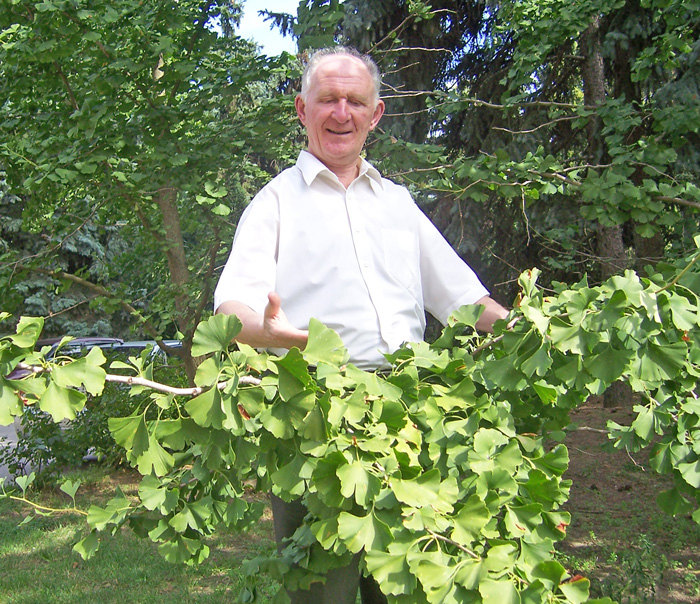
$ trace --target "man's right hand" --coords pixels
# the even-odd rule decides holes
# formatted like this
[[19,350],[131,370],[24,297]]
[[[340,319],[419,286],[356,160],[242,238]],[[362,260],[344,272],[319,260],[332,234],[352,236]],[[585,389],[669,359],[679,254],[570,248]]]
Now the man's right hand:
[[241,331],[236,338],[236,341],[258,348],[291,348],[295,346],[303,350],[308,340],[308,331],[299,329],[291,325],[281,307],[281,300],[277,292],[269,292],[268,297],[268,303],[261,315],[242,302],[231,300],[222,303],[217,309],[216,313],[235,314],[241,321],[243,326]]

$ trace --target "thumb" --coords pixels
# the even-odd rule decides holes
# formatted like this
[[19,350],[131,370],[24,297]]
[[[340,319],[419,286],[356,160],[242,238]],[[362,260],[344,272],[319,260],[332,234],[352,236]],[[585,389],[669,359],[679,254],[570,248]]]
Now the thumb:
[[281,306],[281,300],[279,296],[276,292],[270,292],[268,295],[268,303],[265,309],[264,314],[266,319],[270,319],[275,317],[280,314]]

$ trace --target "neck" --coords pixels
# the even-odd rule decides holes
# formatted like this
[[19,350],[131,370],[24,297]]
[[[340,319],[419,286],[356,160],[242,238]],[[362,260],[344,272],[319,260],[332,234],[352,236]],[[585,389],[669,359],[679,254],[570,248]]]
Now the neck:
[[346,188],[359,176],[361,161],[359,155],[352,164],[335,164],[331,165],[318,156],[309,149],[307,151],[319,159],[329,170],[335,174],[338,179]]
[[343,168],[342,169],[330,167],[328,168],[334,173],[345,188],[348,188],[351,183],[359,176],[360,168],[360,162],[359,157],[354,165]]

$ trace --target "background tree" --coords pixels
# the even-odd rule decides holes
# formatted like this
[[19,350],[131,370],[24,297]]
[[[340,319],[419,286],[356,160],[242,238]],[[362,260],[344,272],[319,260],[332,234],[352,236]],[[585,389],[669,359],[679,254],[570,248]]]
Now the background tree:
[[[515,279],[521,271],[536,265],[544,270],[543,282],[576,280],[586,275],[596,283],[627,268],[639,269],[692,248],[692,234],[697,231],[700,165],[694,160],[698,113],[697,32],[700,22],[697,2],[650,2],[603,0],[575,4],[556,0],[525,2],[430,2],[349,0],[341,5],[345,12],[332,36],[374,54],[385,72],[388,121],[384,130],[369,148],[369,154],[396,178],[414,187],[420,203],[459,252],[481,273],[506,305],[515,296]],[[314,21],[302,21],[300,12],[296,30],[317,41]]]
[[[241,14],[237,2],[74,2],[49,0],[42,2],[3,2],[0,8],[0,125],[3,141],[0,156],[12,192],[21,199],[23,230],[41,235],[40,244],[30,257],[13,248],[3,259],[5,285],[16,284],[19,268],[30,268],[59,281],[75,283],[97,295],[102,311],[121,307],[149,338],[177,335],[183,339],[182,355],[191,378],[196,365],[189,352],[195,325],[210,305],[215,272],[233,232],[236,214],[265,177],[255,158],[285,158],[294,125],[290,112],[270,106],[261,93],[285,79],[291,65],[289,55],[275,61],[257,56],[252,45],[233,35],[222,35],[234,29]],[[57,260],[59,250],[82,249],[89,231],[113,234],[116,248],[101,264],[98,254],[81,252],[79,261],[64,267]]]
[[[698,19],[696,3],[675,2],[670,12],[662,2],[593,1],[574,6],[559,1],[444,3],[315,0],[300,2],[296,15],[268,15],[307,49],[343,40],[373,53],[386,73],[388,118],[367,152],[389,175],[409,185],[432,218],[506,305],[513,300],[517,274],[534,265],[544,269],[543,282],[578,279],[584,274],[602,280],[613,254],[601,248],[601,240],[613,243],[616,267],[637,265],[686,250],[696,226],[698,162],[694,143],[698,123],[696,30]],[[291,103],[290,84],[298,73],[287,57],[272,61],[256,57],[253,49],[234,35],[238,12],[235,3],[178,3],[175,11],[158,3],[7,2],[2,13],[2,159],[12,191],[23,208],[23,231],[36,233],[33,268],[50,273],[34,278],[39,287],[92,286],[93,305],[138,317],[136,323],[149,337],[183,335],[187,359],[193,327],[208,306],[215,267],[221,264],[240,208],[268,175],[292,161],[298,136]],[[8,246],[3,281],[19,291],[18,259],[28,267],[28,256]],[[589,55],[598,57],[598,95],[593,102]],[[78,251],[60,266],[49,259],[70,249]]]
[[[682,208],[697,208],[692,186],[688,198],[647,194],[643,181],[651,175],[685,173],[688,185],[697,180],[697,167],[691,169],[687,158],[696,156],[690,141],[696,129],[690,121],[672,124],[663,119],[670,89],[679,91],[672,101],[690,115],[697,113],[695,80],[697,9],[694,3],[674,3],[674,15],[657,2],[588,2],[572,7],[566,2],[431,3],[429,8],[422,2],[351,0],[340,5],[346,10],[335,35],[336,41],[350,43],[373,53],[384,67],[388,113],[396,116],[386,131],[411,143],[439,143],[447,160],[506,151],[509,160],[523,160],[530,151],[565,162],[568,170],[600,164],[618,171],[622,185],[619,196],[641,195],[648,201],[639,216],[630,217],[631,199],[614,212],[618,199],[581,197],[581,187],[566,191],[567,199],[547,195],[538,201],[548,215],[561,211],[560,231],[597,231],[598,223],[614,222],[624,235],[626,256],[653,240],[656,255],[637,254],[642,261],[663,256],[663,232],[652,218],[663,214],[663,224],[683,222]],[[548,234],[547,226],[531,197],[528,209],[529,235]],[[591,245],[581,248],[579,274],[586,270],[600,277],[606,254],[599,255],[599,264],[581,260],[596,244],[588,239]],[[554,260],[541,242],[528,259]],[[505,241],[506,255],[518,260],[516,241]],[[515,203],[515,221],[522,222],[523,206]],[[484,194],[484,187],[471,187],[475,200]],[[620,165],[629,158],[633,172],[628,175]],[[514,237],[519,229],[508,220],[506,228]],[[659,166],[643,164],[646,158],[662,162]],[[680,127],[689,134],[681,141],[677,137]],[[672,204],[650,206],[649,199]],[[566,244],[565,238],[559,235],[552,242]],[[688,154],[673,152],[680,144]],[[551,166],[544,162],[542,171],[545,176]],[[575,224],[583,213],[586,223]],[[479,214],[493,214],[479,206]],[[473,217],[460,214],[463,223]],[[530,263],[516,262],[519,269]],[[571,206],[583,212],[570,212]]]

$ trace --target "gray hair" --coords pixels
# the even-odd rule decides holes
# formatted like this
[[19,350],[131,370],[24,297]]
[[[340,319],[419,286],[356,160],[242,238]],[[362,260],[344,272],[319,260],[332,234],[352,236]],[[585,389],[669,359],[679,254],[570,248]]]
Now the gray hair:
[[380,100],[381,76],[378,66],[370,56],[359,52],[355,48],[343,46],[338,46],[320,49],[314,52],[308,61],[302,75],[301,96],[305,101],[313,75],[320,64],[326,57],[333,56],[348,56],[357,59],[363,63],[368,71],[373,83],[375,105]]

